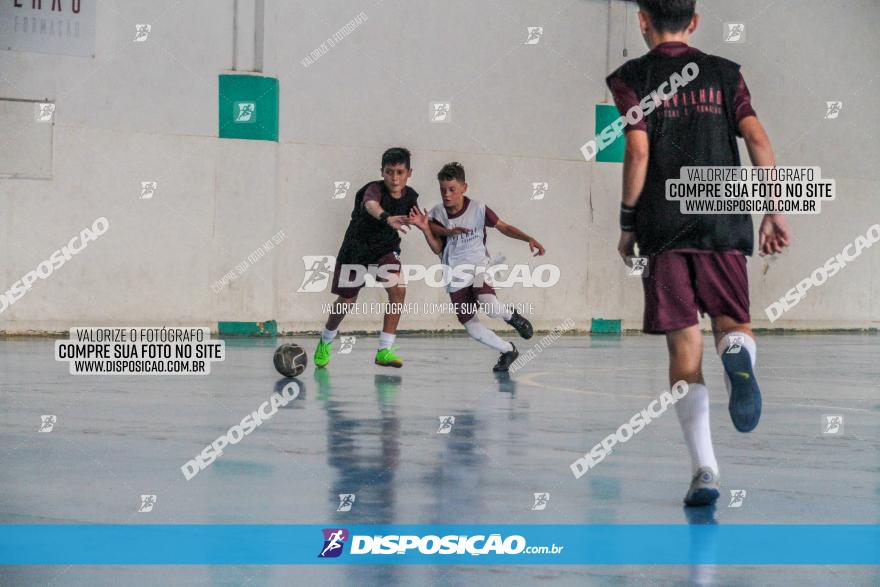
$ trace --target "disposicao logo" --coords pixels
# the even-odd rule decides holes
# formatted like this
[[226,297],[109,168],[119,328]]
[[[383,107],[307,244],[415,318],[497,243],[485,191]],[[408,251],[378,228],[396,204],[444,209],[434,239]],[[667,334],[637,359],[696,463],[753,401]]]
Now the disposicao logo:
[[348,539],[349,534],[347,529],[341,528],[326,528],[322,530],[324,538],[323,547],[317,558],[334,558],[338,557],[342,554],[345,541]]

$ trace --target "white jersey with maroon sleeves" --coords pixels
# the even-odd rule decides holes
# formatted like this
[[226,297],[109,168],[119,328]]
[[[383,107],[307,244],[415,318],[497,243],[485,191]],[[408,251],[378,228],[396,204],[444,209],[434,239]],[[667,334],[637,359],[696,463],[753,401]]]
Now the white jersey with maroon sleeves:
[[[495,226],[498,221],[497,215],[483,203],[465,197],[463,208],[456,215],[451,215],[442,204],[436,205],[429,213],[429,218],[444,227],[449,228],[461,227],[469,230],[468,234],[457,234],[446,237],[445,245],[441,255],[442,263],[450,268],[465,265],[480,267],[487,267],[492,263],[486,247],[486,228]],[[453,292],[469,285],[459,283],[450,283],[446,290]]]

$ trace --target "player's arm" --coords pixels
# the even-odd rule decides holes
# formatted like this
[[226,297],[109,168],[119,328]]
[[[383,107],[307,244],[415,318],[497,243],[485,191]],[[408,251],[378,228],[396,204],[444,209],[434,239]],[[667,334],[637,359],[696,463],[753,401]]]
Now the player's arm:
[[[776,166],[775,158],[769,138],[763,126],[755,115],[743,117],[738,123],[738,131],[745,141],[747,150],[751,161],[754,166]],[[790,237],[785,216],[780,214],[766,214],[762,220],[759,231],[759,249],[761,255],[780,253],[790,243]]]
[[618,245],[618,252],[627,265],[631,265],[631,259],[634,255],[635,237],[635,208],[645,184],[649,158],[649,142],[647,132],[640,129],[630,129],[626,134],[626,142],[623,165],[622,198],[620,216],[620,223],[621,233]]
[[366,191],[363,197],[363,208],[373,217],[378,220],[387,222],[394,230],[403,230],[409,223],[406,215],[389,215],[381,208],[381,191],[377,184],[373,183]]
[[645,184],[649,157],[649,144],[647,132],[640,130],[630,130],[626,135],[626,143],[623,166],[622,203],[631,208],[635,208]]
[[[620,213],[620,224],[621,232],[617,249],[624,262],[631,267],[635,250],[635,227],[636,213],[635,208],[645,183],[649,157],[649,143],[646,121],[643,119],[634,124],[627,124],[624,157],[622,187],[622,199]],[[618,111],[622,114],[628,112],[632,107],[640,105],[640,98],[635,91],[625,80],[626,76],[622,67],[607,77],[606,81]]]
[[439,255],[442,251],[444,247],[443,238],[436,235],[433,230],[434,227],[440,227],[436,223],[432,222],[426,211],[420,210],[418,206],[414,206],[410,211],[408,218],[409,222],[414,225],[422,231],[429,246],[434,253]]
[[494,225],[494,226],[499,232],[507,237],[527,242],[535,257],[545,255],[545,248],[536,240],[518,228],[499,219]]
[[431,222],[430,226],[435,236],[444,238],[452,235],[461,234],[466,234],[471,232],[471,229],[463,227],[445,227],[436,222]]
[[[368,214],[381,221],[385,212],[378,201],[372,200],[364,201],[364,208]],[[393,229],[400,230],[409,224],[408,217],[405,215],[385,215],[385,220]]]

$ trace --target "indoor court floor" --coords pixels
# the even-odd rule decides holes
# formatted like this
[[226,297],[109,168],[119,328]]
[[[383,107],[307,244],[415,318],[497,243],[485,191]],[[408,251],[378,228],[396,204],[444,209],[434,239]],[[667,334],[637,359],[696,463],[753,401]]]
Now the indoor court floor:
[[[712,432],[721,470],[722,496],[715,511],[685,510],[680,502],[689,482],[689,462],[673,407],[577,480],[569,465],[659,395],[666,385],[666,354],[662,337],[636,336],[562,336],[510,377],[498,378],[490,371],[497,355],[463,336],[400,336],[403,369],[374,366],[375,336],[359,336],[350,354],[335,353],[328,369],[309,367],[298,380],[280,379],[272,365],[273,349],[283,342],[297,342],[313,353],[315,338],[226,339],[227,357],[206,376],[71,376],[66,363],[55,361],[52,338],[0,339],[2,524],[86,523],[249,524],[779,524],[867,524],[880,522],[880,372],[877,334],[759,335],[758,374],[765,406],[759,428],[751,434],[736,433],[729,420],[719,361],[707,335],[703,368],[712,397]],[[0,567],[0,585],[382,585],[575,585],[880,585],[880,569],[868,566],[430,566],[426,565],[156,566],[74,566]],[[286,385],[298,396],[188,482],[180,466]],[[152,512],[138,512],[144,493],[157,496]],[[56,415],[52,432],[38,433],[42,415]],[[731,489],[746,491],[740,507],[729,507]],[[827,416],[842,416],[837,433],[826,433]],[[535,493],[550,493],[545,509],[533,509]],[[340,511],[340,494],[355,494],[350,511]],[[539,342],[540,336],[516,343],[522,353]],[[691,546],[711,552],[711,543]]]

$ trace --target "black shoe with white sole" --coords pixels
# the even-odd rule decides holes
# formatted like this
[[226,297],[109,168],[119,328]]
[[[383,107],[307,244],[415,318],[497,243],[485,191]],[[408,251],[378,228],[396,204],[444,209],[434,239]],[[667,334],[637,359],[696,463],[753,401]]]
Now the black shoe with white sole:
[[509,368],[516,360],[519,356],[519,353],[515,346],[511,343],[512,350],[501,354],[499,360],[493,368],[493,372],[507,372]]
[[516,311],[514,311],[510,319],[505,321],[516,330],[523,339],[530,339],[533,334],[533,329],[532,325],[529,321]]

